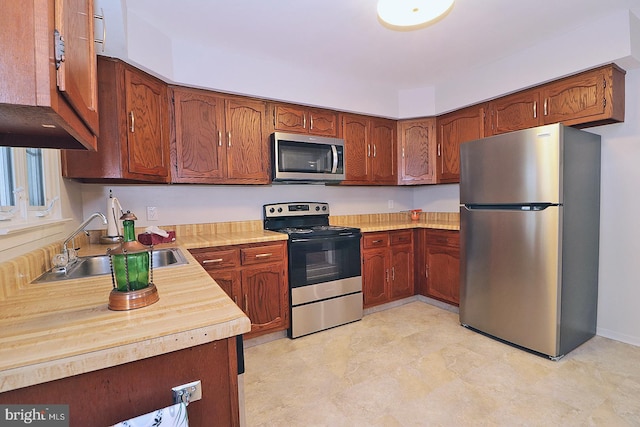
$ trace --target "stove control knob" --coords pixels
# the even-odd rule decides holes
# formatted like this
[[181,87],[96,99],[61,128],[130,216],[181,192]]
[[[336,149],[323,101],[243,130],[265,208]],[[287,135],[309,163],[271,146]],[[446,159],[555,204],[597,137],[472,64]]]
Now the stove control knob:
[[320,209],[319,205],[318,207],[317,205],[315,208],[316,211],[319,211]]
[[270,214],[271,213],[274,213],[275,211],[275,210],[273,207],[269,209]]
[[283,210],[280,206],[277,210],[280,214]]
[[328,210],[327,209],[327,206],[323,206],[322,209],[324,211]]

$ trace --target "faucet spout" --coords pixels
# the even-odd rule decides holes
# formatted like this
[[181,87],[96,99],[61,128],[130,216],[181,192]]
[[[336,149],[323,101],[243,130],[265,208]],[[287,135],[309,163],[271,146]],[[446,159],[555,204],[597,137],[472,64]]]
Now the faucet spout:
[[81,232],[86,230],[85,229],[94,218],[101,218],[103,225],[107,225],[107,219],[105,215],[100,212],[95,212],[89,216],[86,220],[81,223],[76,230],[69,235],[65,240],[63,244],[63,251],[65,254],[68,250],[67,246],[70,241]]

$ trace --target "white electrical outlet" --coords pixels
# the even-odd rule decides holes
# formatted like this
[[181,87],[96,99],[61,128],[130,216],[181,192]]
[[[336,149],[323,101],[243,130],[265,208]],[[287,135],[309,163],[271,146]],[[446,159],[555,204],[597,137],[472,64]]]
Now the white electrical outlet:
[[394,207],[394,200],[388,200],[388,207],[389,209],[393,209]]
[[157,221],[158,219],[158,212],[157,207],[153,206],[148,206],[147,209],[147,220],[150,221]]

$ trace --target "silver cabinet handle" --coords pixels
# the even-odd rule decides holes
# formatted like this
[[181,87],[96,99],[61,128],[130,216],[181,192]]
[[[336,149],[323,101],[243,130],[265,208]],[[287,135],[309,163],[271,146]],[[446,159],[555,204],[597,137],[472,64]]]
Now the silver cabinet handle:
[[130,132],[133,133],[135,132],[135,118],[133,110],[132,112],[131,110],[129,114],[130,118]]
[[437,145],[437,157],[441,157],[441,145],[439,142]]
[[314,123],[313,119],[313,115],[311,113],[310,116],[310,128],[308,129],[313,130]]
[[221,258],[217,258],[219,259],[210,259],[204,260],[203,259],[202,264],[217,263],[221,262],[224,260]]
[[227,144],[230,149],[231,145],[231,132],[229,131],[227,132],[228,140],[228,144]]
[[545,99],[544,104],[544,115],[547,116],[548,114],[548,99],[549,98]]
[[367,157],[370,157],[371,155],[371,145],[369,144],[367,144]]
[[218,146],[222,147],[222,138],[221,131],[218,131]]
[[307,113],[303,114],[303,129],[306,129],[306,114]]
[[265,258],[270,257],[274,254],[270,253],[264,253],[260,254],[256,254],[255,257],[256,258]]
[[373,144],[373,157],[376,158],[376,146],[377,145]]
[[533,107],[533,118],[537,118],[537,102],[538,101],[534,102]]

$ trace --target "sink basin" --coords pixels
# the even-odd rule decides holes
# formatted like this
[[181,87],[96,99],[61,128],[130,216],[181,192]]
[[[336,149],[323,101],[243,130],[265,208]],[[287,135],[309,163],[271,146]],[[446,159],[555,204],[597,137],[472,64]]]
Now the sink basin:
[[[59,271],[54,268],[46,272],[31,283],[44,283],[48,282],[83,278],[102,275],[111,275],[110,259],[108,255],[79,257],[77,262],[67,267],[66,271]],[[178,248],[166,248],[152,251],[152,264],[154,269],[187,264],[187,260]]]

